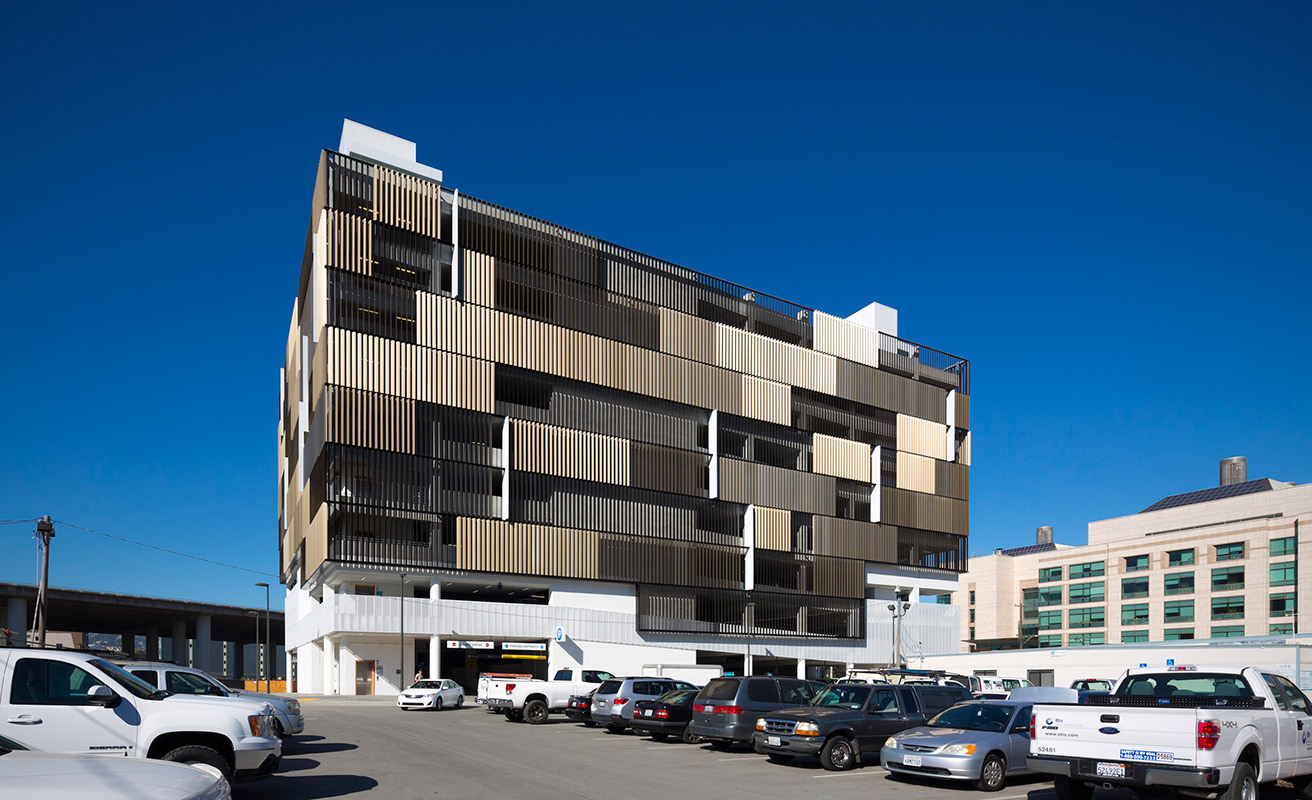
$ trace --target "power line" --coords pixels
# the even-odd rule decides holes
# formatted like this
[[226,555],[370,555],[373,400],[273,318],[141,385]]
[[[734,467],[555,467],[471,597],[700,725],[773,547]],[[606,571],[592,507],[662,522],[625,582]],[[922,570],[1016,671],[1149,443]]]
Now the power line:
[[4,525],[21,524],[35,522],[37,521],[37,518],[31,518],[29,519],[7,520],[0,520],[0,525]]
[[217,566],[238,570],[262,576],[278,578],[278,576],[268,572],[214,560],[114,535],[77,525],[61,520],[53,520],[61,525],[110,539],[206,563]]

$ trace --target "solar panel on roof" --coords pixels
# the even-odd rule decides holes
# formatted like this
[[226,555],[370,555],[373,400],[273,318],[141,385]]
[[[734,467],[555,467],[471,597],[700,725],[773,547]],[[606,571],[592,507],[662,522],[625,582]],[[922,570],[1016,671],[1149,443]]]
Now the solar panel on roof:
[[1019,556],[1055,550],[1057,546],[1053,543],[1044,543],[1024,546],[1015,548],[1003,549],[1001,554],[1009,556]]
[[1206,489],[1165,497],[1139,513],[1144,513],[1234,497],[1271,490],[1270,479],[1263,478],[1242,483],[1213,487]]

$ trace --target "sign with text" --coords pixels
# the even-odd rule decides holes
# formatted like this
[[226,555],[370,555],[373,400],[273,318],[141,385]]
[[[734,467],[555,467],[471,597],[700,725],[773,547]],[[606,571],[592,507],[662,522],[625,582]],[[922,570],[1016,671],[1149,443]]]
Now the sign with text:
[[512,651],[526,651],[541,652],[546,650],[546,645],[543,643],[504,642],[501,646],[501,650]]
[[494,649],[494,643],[490,641],[447,640],[446,645],[448,649],[474,649],[489,650]]

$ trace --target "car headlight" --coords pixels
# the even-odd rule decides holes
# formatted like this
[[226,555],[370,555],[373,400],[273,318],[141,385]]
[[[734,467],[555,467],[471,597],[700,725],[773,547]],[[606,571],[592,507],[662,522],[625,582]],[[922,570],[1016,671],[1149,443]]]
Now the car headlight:
[[809,737],[813,737],[819,735],[819,727],[817,723],[813,722],[801,722],[796,725],[794,733],[798,736]]
[[885,747],[892,749],[896,749],[898,746],[898,741],[896,737],[888,737],[885,742]]
[[766,721],[764,718],[757,718],[755,725],[755,729],[758,731],[765,731]]
[[297,715],[301,713],[299,701],[293,700],[287,700],[286,705],[287,709],[290,714]]
[[976,749],[974,744],[953,744],[945,747],[941,752],[946,755],[970,755],[974,754]]
[[270,722],[270,718],[264,715],[250,715],[248,718],[248,724],[252,736],[267,736],[271,727]]

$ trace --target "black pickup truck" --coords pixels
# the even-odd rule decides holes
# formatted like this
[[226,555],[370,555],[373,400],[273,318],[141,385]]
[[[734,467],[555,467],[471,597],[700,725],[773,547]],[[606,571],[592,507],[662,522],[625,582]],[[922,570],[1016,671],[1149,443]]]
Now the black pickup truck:
[[758,720],[753,740],[754,750],[777,762],[788,762],[798,755],[817,755],[827,770],[847,770],[857,766],[863,753],[879,753],[886,739],[897,732],[922,725],[940,711],[972,698],[967,690],[959,686],[835,684],[824,688],[808,706],[772,712]]

